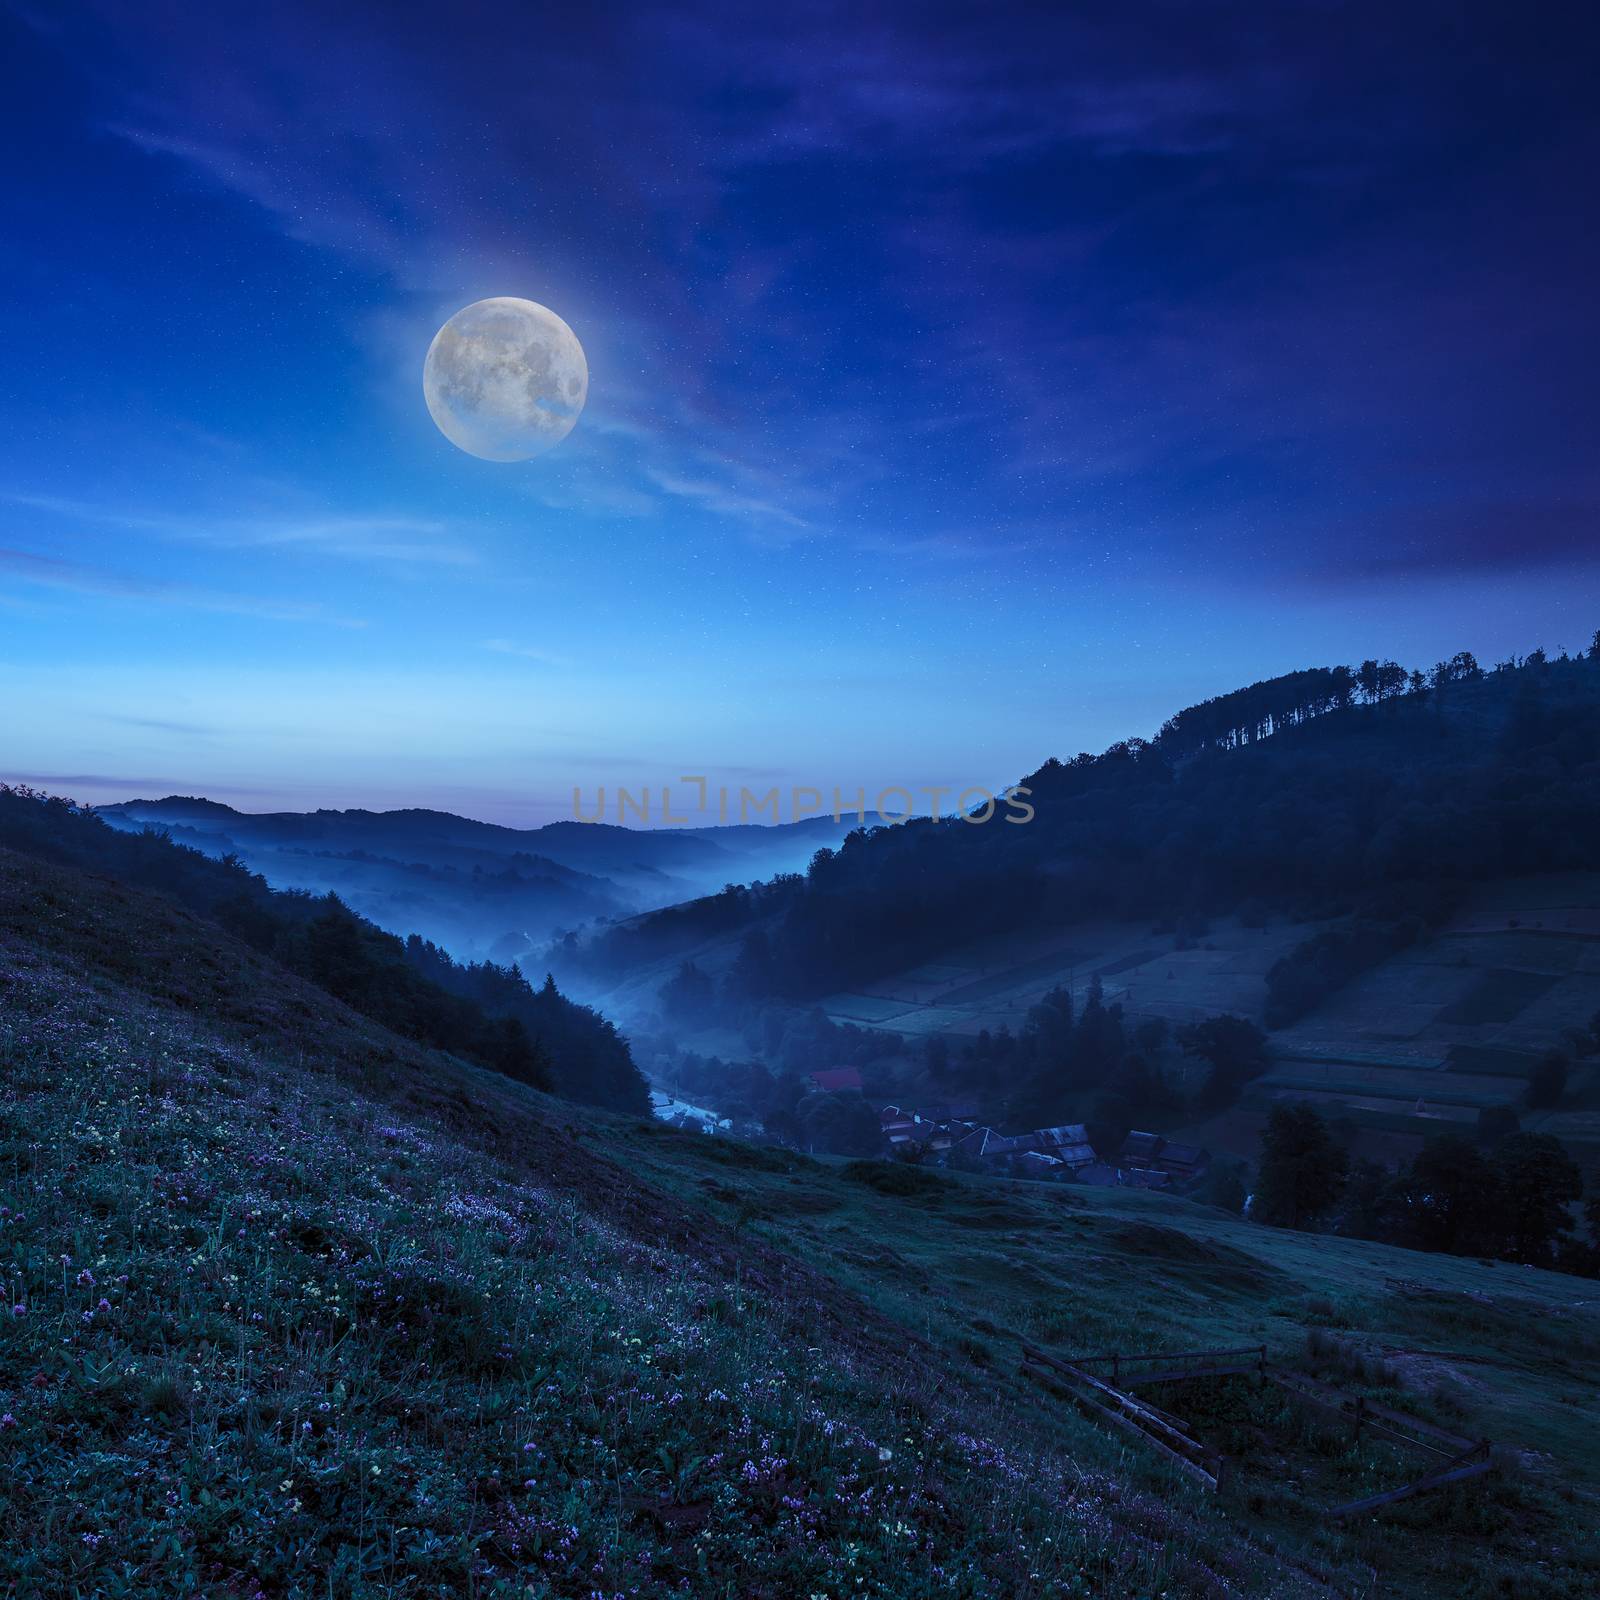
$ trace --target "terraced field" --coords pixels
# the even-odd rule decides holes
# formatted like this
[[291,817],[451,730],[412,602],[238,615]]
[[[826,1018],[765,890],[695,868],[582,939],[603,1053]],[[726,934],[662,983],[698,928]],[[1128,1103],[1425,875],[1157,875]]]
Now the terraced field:
[[1255,930],[1230,921],[1209,931],[1189,948],[1177,948],[1172,935],[1154,933],[1147,924],[1110,923],[1077,927],[1069,934],[984,943],[952,950],[943,961],[827,997],[821,1006],[831,1018],[920,1037],[936,1033],[960,1037],[1020,1025],[1028,1009],[1055,986],[1069,987],[1080,1004],[1097,977],[1108,1000],[1120,1002],[1131,1017],[1162,1017],[1177,1024],[1225,1010],[1258,1015],[1265,996],[1265,974],[1274,962],[1313,931],[1308,925],[1286,924]]
[[[1444,1123],[1471,1122],[1484,1105],[1521,1105],[1527,1074],[1542,1054],[1553,1048],[1572,1049],[1569,1034],[1585,1032],[1600,1008],[1600,885],[1591,877],[1571,876],[1494,885],[1482,892],[1440,937],[1402,953],[1348,986],[1310,1016],[1273,1036],[1279,1064],[1258,1088],[1254,1104],[1240,1121],[1253,1121],[1275,1097],[1302,1096],[1339,1107],[1355,1126],[1376,1134],[1424,1137]],[[1577,1058],[1561,1109],[1520,1113],[1524,1126],[1554,1133],[1584,1154],[1600,1157],[1600,1067]]]

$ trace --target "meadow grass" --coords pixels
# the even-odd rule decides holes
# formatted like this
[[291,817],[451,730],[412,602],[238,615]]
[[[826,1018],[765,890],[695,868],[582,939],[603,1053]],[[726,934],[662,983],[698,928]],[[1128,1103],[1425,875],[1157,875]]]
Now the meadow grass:
[[1276,1391],[1257,1397],[1246,1380],[1154,1389],[1148,1397],[1194,1423],[1204,1441],[1241,1452],[1235,1489],[1204,1505],[1204,1514],[1270,1545],[1301,1574],[1315,1573],[1337,1593],[1577,1599],[1600,1589],[1600,1464],[1592,1429],[1600,1402],[1600,1303],[1588,1279],[1269,1228],[1175,1197],[791,1156],[702,1185],[729,1141],[612,1122],[597,1126],[639,1170],[745,1217],[746,1228],[822,1264],[877,1308],[1038,1413],[1083,1460],[1133,1485],[1182,1497],[1176,1477],[1161,1461],[1078,1417],[1068,1401],[1046,1400],[1019,1370],[1020,1341],[1038,1343],[1062,1356],[1266,1344],[1271,1358],[1464,1435],[1497,1441],[1501,1469],[1480,1483],[1391,1508],[1351,1526],[1327,1523],[1326,1508],[1418,1477],[1426,1464],[1368,1441],[1360,1449],[1320,1453],[1305,1443],[1317,1419]]
[[948,1406],[925,1363],[876,1365],[847,1342],[795,1339],[795,1307],[777,1303],[760,1281],[624,1231],[590,1210],[570,1186],[547,1187],[426,1122],[402,1119],[336,1077],[11,952],[0,983],[0,1276],[6,1289],[0,1351],[0,1427],[7,1468],[0,1508],[0,1592],[26,1596],[409,1595],[973,1596],[1275,1592],[1247,1551],[1020,1431],[996,1436],[996,1408]]

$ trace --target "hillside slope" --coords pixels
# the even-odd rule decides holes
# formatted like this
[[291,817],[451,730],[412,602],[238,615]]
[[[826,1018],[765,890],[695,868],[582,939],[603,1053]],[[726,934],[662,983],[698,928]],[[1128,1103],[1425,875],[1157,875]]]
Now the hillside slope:
[[[1370,1593],[1375,1569],[1395,1594],[1577,1596],[1593,1589],[1596,1482],[1572,1408],[1593,1406],[1600,1327],[1573,1280],[1250,1228],[1185,1203],[821,1163],[587,1111],[394,1037],[168,901],[7,852],[0,855],[0,1205],[11,1312],[0,1348],[0,1415],[8,1456],[0,1583],[23,1594],[416,1594],[977,1595]],[[1356,1451],[1308,1455],[1288,1434],[1273,1487],[1213,1501],[1015,1373],[1019,1334],[1064,1351],[1263,1341],[1294,1362],[1309,1327],[1331,1323],[1393,1357],[1375,1389],[1406,1408],[1528,1451],[1488,1492],[1441,1497],[1344,1530],[1323,1526],[1312,1505],[1329,1487],[1370,1486],[1394,1465]],[[1440,1299],[1390,1288],[1389,1276],[1432,1287]]]
[[1018,1420],[854,1294],[590,1151],[557,1102],[393,1038],[166,903],[10,855],[0,862],[6,1338],[0,1344],[0,1415],[7,1451],[0,1585],[31,1594],[606,1594],[1065,1593],[1089,1575],[1118,1593],[1146,1592],[1182,1576],[1194,1592],[1268,1592],[1249,1548],[1017,1434]]
[[[1188,742],[1126,743],[1097,756],[1047,762],[1026,780],[1038,815],[1026,825],[919,822],[853,835],[800,878],[737,890],[621,923],[548,952],[558,977],[656,1046],[657,1071],[674,1048],[743,1062],[784,1036],[784,1017],[816,1006],[832,1023],[876,1031],[896,1078],[882,1098],[933,1103],[950,1092],[916,1075],[930,1039],[959,1059],[984,1036],[1016,1035],[1049,991],[1068,991],[1080,1011],[1095,989],[1130,1021],[1183,1025],[1231,1012],[1268,1026],[1280,1067],[1239,1114],[1184,1130],[1214,1148],[1253,1157],[1262,1115],[1276,1093],[1311,1094],[1354,1125],[1358,1149],[1393,1157],[1489,1104],[1520,1106],[1531,1067],[1554,1048],[1571,1057],[1570,1087],[1559,1107],[1535,1110],[1525,1123],[1571,1142],[1586,1162],[1600,1146],[1600,1081],[1585,1038],[1600,999],[1600,659],[1529,662],[1360,705],[1323,700],[1316,716],[1270,715],[1270,683],[1208,705]],[[970,1071],[959,1087],[998,1121],[1011,1114],[1011,1082]],[[692,961],[706,998],[692,1012],[669,1003],[670,986]],[[1093,1117],[1092,1082],[1064,1119]]]

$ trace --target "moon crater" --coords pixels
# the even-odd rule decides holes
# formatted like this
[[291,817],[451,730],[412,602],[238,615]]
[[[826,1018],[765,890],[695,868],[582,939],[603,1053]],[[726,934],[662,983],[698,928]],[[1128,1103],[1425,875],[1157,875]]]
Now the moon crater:
[[477,301],[454,314],[436,333],[424,361],[423,388],[429,412],[442,433],[460,449],[482,459],[506,462],[530,459],[550,449],[572,431],[587,399],[588,369],[583,348],[567,323],[546,307],[523,298],[497,297]]

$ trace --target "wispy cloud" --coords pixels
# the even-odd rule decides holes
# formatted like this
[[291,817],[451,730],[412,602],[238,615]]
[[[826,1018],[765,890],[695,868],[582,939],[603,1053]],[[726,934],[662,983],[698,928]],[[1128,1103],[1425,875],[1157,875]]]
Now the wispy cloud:
[[277,140],[266,140],[258,149],[243,141],[232,145],[131,124],[111,123],[108,131],[148,154],[173,158],[195,169],[220,186],[262,207],[276,218],[287,235],[301,242],[387,259],[398,249],[397,236],[391,224],[374,210],[352,203],[348,196],[340,196],[340,204],[310,203],[277,158]]
[[718,515],[748,521],[771,528],[780,527],[791,529],[797,534],[807,531],[810,525],[801,517],[782,505],[744,492],[709,477],[689,477],[658,466],[646,466],[645,476],[663,493]]
[[194,738],[211,738],[223,731],[218,727],[170,719],[138,716],[107,712],[95,713],[97,720],[131,728]]
[[215,517],[192,513],[178,514],[129,511],[51,494],[9,493],[3,497],[12,504],[83,523],[148,533],[182,542],[238,549],[301,549],[313,554],[384,563],[470,566],[479,559],[474,551],[449,539],[450,525],[438,519],[392,514],[353,515],[282,512],[264,512],[245,517]]
[[567,658],[540,648],[504,638],[483,640],[482,648],[487,651],[528,661],[553,669],[564,668],[571,664]]
[[[152,798],[188,793],[198,788],[193,778],[161,777],[142,777],[90,772],[25,772],[12,770],[0,774],[0,780],[44,788],[47,792],[62,793],[69,786],[75,787],[85,785],[104,790],[129,791],[137,797]],[[202,785],[207,796],[222,794],[255,795],[261,793],[259,789],[209,780]]]
[[332,615],[318,605],[280,602],[268,598],[217,591],[188,585],[142,578],[101,567],[62,560],[12,548],[0,547],[0,575],[47,588],[151,604],[258,617],[271,621],[326,623],[349,628],[366,626],[362,621]]
[[[1193,527],[1190,504],[1283,520],[1301,497],[1405,474],[1520,482],[1519,457],[1557,494],[1587,476],[1593,435],[1586,349],[1595,233],[1569,201],[1592,166],[1593,118],[1564,110],[1588,85],[1560,30],[1486,32],[1546,92],[1507,112],[1505,151],[1481,161],[1475,53],[1440,51],[1428,21],[1381,14],[1386,50],[1364,49],[1362,27],[1331,35],[1317,7],[1226,10],[1165,7],[1161,26],[1008,0],[989,8],[855,8],[833,0],[727,23],[726,8],[703,1],[553,9],[537,30],[508,28],[496,6],[463,8],[444,52],[426,12],[340,13],[292,0],[242,16],[226,32],[194,27],[184,7],[99,3],[34,18],[95,77],[101,125],[175,178],[234,196],[272,230],[397,287],[390,364],[414,405],[416,351],[437,311],[509,285],[593,319],[596,398],[564,460],[542,462],[526,494],[549,511],[600,520],[699,514],[705,530],[770,545],[814,538],[936,563],[982,543],[982,517],[994,506],[997,559],[1013,519],[1097,507],[1107,523]],[[278,517],[208,528],[212,539],[394,563],[466,560],[448,529],[370,520]]]

